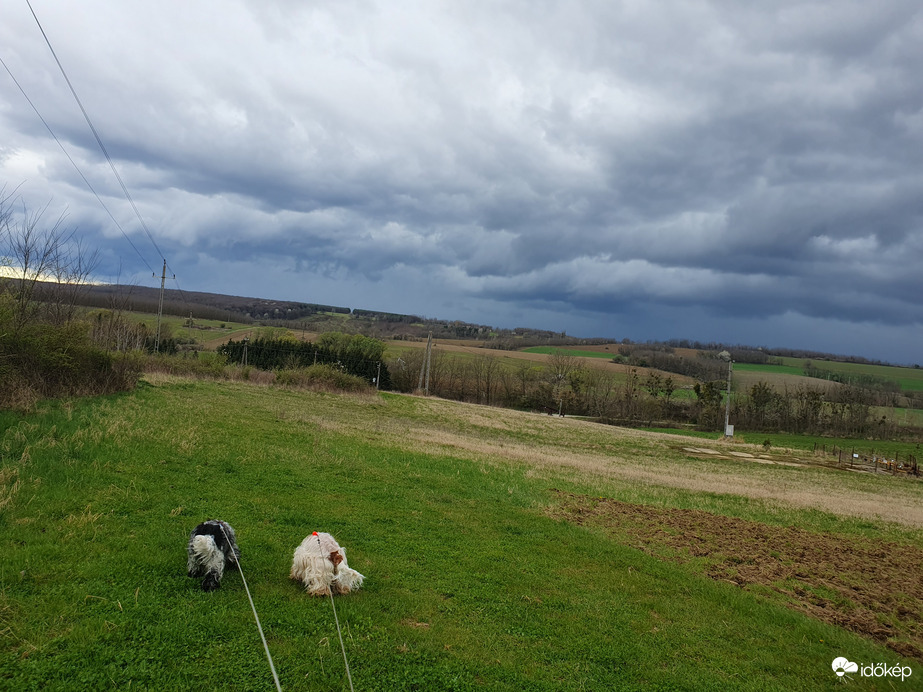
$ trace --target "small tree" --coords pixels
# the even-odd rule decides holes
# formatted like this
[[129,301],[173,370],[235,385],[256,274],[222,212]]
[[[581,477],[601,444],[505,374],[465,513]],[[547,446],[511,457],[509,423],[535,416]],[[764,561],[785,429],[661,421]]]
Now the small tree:
[[97,263],[98,255],[87,251],[75,236],[76,229],[69,229],[64,226],[64,214],[49,225],[43,225],[48,205],[36,212],[30,212],[22,202],[22,211],[15,214],[15,203],[10,195],[5,195],[0,190],[0,254],[10,276],[4,287],[13,298],[13,310],[11,326],[14,334],[19,332],[26,324],[40,317],[51,324],[66,324],[75,318],[77,301]]
[[75,230],[65,229],[63,216],[49,226],[43,226],[47,205],[37,212],[30,212],[24,203],[18,211],[19,202],[4,190],[0,191],[0,257],[10,277],[0,279],[0,406],[28,406],[38,398],[103,393],[121,390],[134,386],[138,373],[138,361],[124,358],[117,359],[105,350],[98,348],[91,338],[91,323],[80,318],[75,303],[93,268],[95,256],[87,252],[75,238]]
[[576,402],[582,379],[582,371],[581,362],[578,357],[561,350],[555,350],[548,359],[549,381],[551,388],[551,395],[558,413],[562,415]]

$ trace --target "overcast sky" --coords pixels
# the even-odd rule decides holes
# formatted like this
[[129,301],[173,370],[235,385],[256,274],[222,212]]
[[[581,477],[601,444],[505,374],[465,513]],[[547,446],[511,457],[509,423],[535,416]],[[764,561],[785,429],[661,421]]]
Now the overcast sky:
[[[923,363],[923,9],[918,0],[800,2],[549,0],[384,1],[380,0],[214,0],[142,2],[31,0],[34,11],[152,235],[149,239],[98,146],[25,0],[3,0],[0,57],[81,170],[76,171],[5,69],[0,69],[0,181],[34,208],[50,203],[48,219],[64,213],[88,245],[101,249],[100,279],[154,286],[165,256],[177,288],[374,309],[507,327],[521,326],[630,340],[681,338],[821,350],[906,363]],[[124,234],[82,180],[88,178]]]

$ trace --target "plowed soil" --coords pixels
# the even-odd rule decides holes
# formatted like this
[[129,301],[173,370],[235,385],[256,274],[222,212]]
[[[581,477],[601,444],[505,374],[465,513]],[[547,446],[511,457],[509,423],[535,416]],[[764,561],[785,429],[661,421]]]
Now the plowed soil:
[[729,582],[747,590],[769,589],[782,595],[787,606],[881,642],[901,655],[923,661],[923,551],[913,546],[812,532],[791,526],[781,527],[696,510],[659,508],[579,495],[553,490],[558,503],[550,511],[553,516],[581,525],[602,527],[614,538],[656,556],[678,562],[695,562],[713,579]]

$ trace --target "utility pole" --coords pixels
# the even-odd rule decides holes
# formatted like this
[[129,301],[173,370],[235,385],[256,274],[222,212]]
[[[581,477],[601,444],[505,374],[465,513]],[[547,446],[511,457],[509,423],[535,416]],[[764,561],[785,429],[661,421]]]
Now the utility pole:
[[159,353],[160,338],[161,332],[161,325],[164,293],[166,273],[166,261],[164,258],[159,300],[156,335],[154,352]]
[[[429,382],[430,362],[432,342],[432,332],[429,332],[427,344],[423,363],[421,367],[420,375],[418,383],[418,390],[424,389],[424,394],[428,395],[429,387]],[[425,376],[425,390],[424,387],[424,374]]]
[[733,437],[733,427],[729,426],[729,415],[731,388],[733,362],[731,355],[728,351],[722,351],[718,356],[728,361],[727,387],[726,392],[726,407],[724,433],[725,437]]
[[429,389],[431,365],[432,343],[432,332],[429,332],[426,353],[426,378],[424,391],[427,396],[429,393]]
[[418,383],[417,391],[422,390],[426,366],[426,359],[425,354],[421,364],[421,368]]
[[377,374],[375,382],[376,382],[376,391],[379,390],[380,386],[380,378],[381,366],[381,362],[378,362],[377,369]]

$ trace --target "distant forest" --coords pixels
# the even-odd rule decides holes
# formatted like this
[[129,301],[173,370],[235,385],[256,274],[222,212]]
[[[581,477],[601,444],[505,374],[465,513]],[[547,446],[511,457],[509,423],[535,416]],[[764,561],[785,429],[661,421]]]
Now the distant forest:
[[[565,333],[521,327],[505,329],[453,320],[432,319],[422,316],[329,305],[166,289],[163,293],[163,313],[177,316],[320,331],[347,331],[385,339],[425,339],[431,331],[434,338],[488,341],[490,348],[514,350],[535,346],[559,346],[598,345],[612,342],[613,338],[581,338],[569,336]],[[786,348],[756,348],[746,345],[676,339],[660,342],[633,342],[626,338],[621,343],[633,345],[632,358],[637,364],[639,356],[651,366],[676,372],[676,362],[672,367],[663,367],[675,359],[672,349],[689,349],[714,352],[728,350],[737,363],[766,363],[770,356],[883,365],[887,363],[862,357]],[[147,287],[105,284],[87,286],[79,302],[88,307],[154,313],[158,311],[160,289]]]

